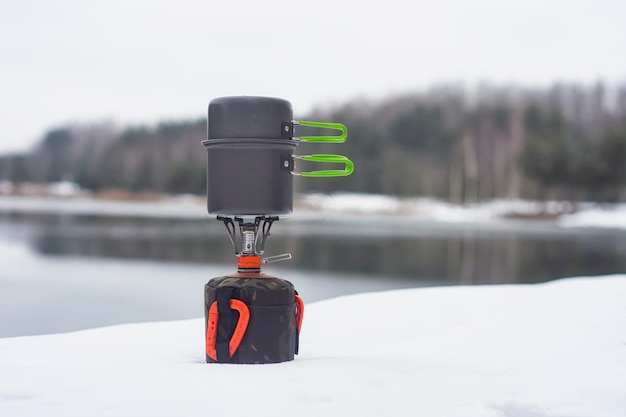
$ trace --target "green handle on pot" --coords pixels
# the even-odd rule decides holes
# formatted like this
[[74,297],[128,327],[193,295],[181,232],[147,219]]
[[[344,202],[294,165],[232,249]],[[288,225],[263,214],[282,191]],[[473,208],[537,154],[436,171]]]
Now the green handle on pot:
[[310,142],[337,143],[342,143],[346,141],[348,134],[346,126],[340,123],[319,122],[305,121],[293,121],[293,125],[298,125],[320,128],[339,130],[342,133],[338,135],[322,136],[306,136],[298,137],[299,141]]
[[341,155],[325,154],[315,154],[311,155],[294,155],[293,158],[306,161],[326,163],[344,163],[344,169],[326,170],[299,172],[291,172],[295,175],[298,175],[306,177],[330,177],[349,176],[354,170],[354,163],[346,157]]

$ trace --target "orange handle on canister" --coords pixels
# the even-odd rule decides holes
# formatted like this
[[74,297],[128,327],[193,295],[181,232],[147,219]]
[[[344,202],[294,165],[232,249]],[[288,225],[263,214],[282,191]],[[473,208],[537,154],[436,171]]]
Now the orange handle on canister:
[[[239,312],[239,318],[232,337],[229,343],[229,355],[232,358],[237,350],[245,334],[248,325],[250,314],[247,305],[242,301],[235,299],[230,299],[230,308]],[[217,361],[216,345],[217,331],[219,316],[217,305],[217,301],[212,303],[210,308],[207,322],[206,345],[206,354],[212,359]]]
[[296,326],[298,333],[299,334],[301,330],[303,320],[304,310],[304,303],[302,298],[298,295],[295,296],[296,308]]

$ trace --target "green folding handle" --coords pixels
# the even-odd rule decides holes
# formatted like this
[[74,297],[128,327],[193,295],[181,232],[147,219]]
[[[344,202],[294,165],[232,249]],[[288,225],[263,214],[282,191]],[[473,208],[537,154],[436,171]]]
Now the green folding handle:
[[294,159],[300,159],[306,161],[328,163],[344,163],[344,169],[330,170],[324,170],[301,172],[291,172],[295,175],[298,175],[306,177],[330,177],[349,176],[354,170],[354,163],[346,157],[341,155],[325,154],[315,154],[311,155],[294,155]]
[[307,121],[293,121],[293,125],[298,125],[320,128],[339,130],[341,133],[340,135],[320,136],[304,136],[297,138],[301,141],[308,142],[339,143],[342,143],[346,141],[348,134],[346,126],[340,123],[317,122]]

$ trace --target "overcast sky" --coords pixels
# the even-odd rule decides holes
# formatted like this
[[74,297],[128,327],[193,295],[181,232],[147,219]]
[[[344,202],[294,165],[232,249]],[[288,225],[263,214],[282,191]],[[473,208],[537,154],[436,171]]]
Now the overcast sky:
[[41,138],[46,129],[66,123],[109,120],[125,123],[152,123],[161,119],[203,117],[209,99],[225,95],[268,95],[289,99],[298,115],[317,105],[335,104],[359,96],[374,98],[386,94],[406,92],[445,82],[462,82],[469,86],[481,81],[527,85],[547,85],[555,81],[626,81],[626,1],[610,0],[437,1],[403,0],[302,1],[292,0],[234,1],[182,0],[171,1],[133,0],[0,0],[0,152],[28,148]]

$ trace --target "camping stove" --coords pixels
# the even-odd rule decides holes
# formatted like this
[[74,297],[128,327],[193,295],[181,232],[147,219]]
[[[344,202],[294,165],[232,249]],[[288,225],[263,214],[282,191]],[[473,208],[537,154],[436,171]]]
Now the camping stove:
[[[291,253],[264,257],[265,244],[273,224],[279,220],[279,215],[290,214],[293,203],[293,176],[332,177],[350,175],[355,167],[346,156],[329,154],[293,155],[294,151],[300,142],[343,143],[347,137],[347,127],[338,123],[295,121],[290,103],[284,99],[244,96],[219,98],[210,101],[208,111],[208,138],[202,142],[207,152],[207,210],[224,224],[238,260],[237,272],[212,279],[205,285],[206,362],[273,363],[293,360],[299,349],[299,336],[302,324],[304,304],[291,282],[261,272],[261,264],[291,259]],[[340,134],[329,136],[296,136],[297,126],[337,130]],[[339,168],[310,171],[297,170],[296,161],[304,161],[343,165]]]
[[[243,218],[237,217],[231,218],[217,215],[217,219],[223,222],[226,228],[237,257],[238,257],[238,272],[242,273],[247,272],[260,272],[261,265],[279,261],[288,260],[292,259],[292,255],[288,253],[263,258],[265,243],[270,234],[270,230],[273,223],[279,220],[279,216],[256,216],[253,222],[246,222]],[[238,227],[239,234],[236,231]],[[238,248],[242,248],[238,252]]]

